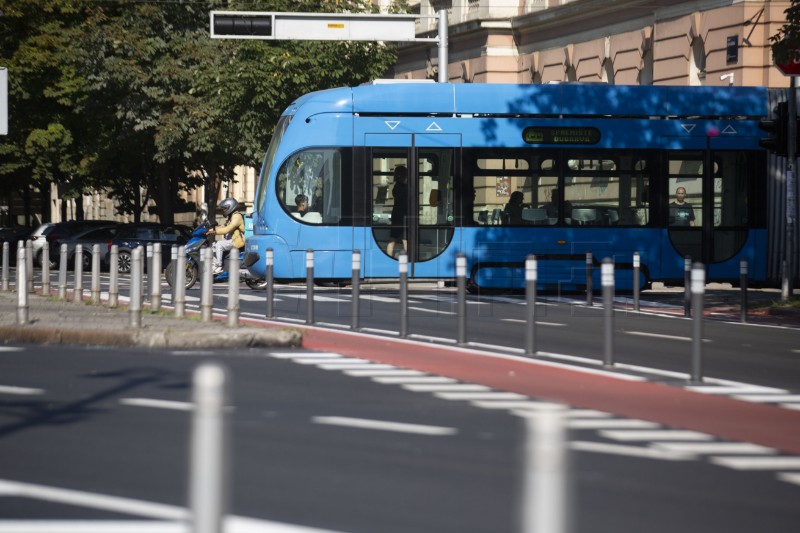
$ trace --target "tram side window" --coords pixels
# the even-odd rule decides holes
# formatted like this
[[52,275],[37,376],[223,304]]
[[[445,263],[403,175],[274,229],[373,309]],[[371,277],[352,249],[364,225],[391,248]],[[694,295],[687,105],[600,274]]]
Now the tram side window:
[[704,171],[702,153],[695,156],[679,157],[672,156],[669,161],[668,202],[668,226],[673,227],[702,227],[703,186],[702,177]]
[[339,224],[342,214],[341,194],[343,157],[340,150],[331,148],[319,148],[301,151],[288,158],[283,164],[277,176],[277,195],[284,209],[294,217],[302,222],[309,224]]
[[751,166],[749,162],[750,154],[743,152],[715,152],[714,197],[714,213],[713,222],[715,227],[743,227],[748,225],[748,192],[749,188],[748,173]]

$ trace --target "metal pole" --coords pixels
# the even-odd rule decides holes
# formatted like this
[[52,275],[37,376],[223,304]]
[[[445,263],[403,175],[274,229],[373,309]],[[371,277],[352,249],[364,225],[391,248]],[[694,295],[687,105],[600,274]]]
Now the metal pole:
[[634,252],[633,257],[633,287],[634,309],[636,312],[640,311],[640,256],[639,252]]
[[795,76],[790,76],[790,83],[787,106],[788,122],[788,133],[786,185],[786,245],[785,250],[786,256],[786,268],[784,272],[784,282],[782,286],[782,300],[785,302],[793,297],[794,285],[794,277],[796,265],[795,252],[796,193],[795,173],[797,133],[796,124],[797,109],[796,92],[796,81]]
[[[100,264],[100,244],[93,244],[92,249],[92,260],[91,283],[91,297],[94,304],[101,304]],[[82,257],[77,259],[82,262]]]
[[458,321],[458,345],[464,345],[467,343],[467,336],[466,331],[467,327],[466,284],[466,257],[464,253],[459,253],[456,259],[457,296],[457,303],[458,311],[457,315]]
[[58,289],[58,298],[64,301],[67,297],[67,244],[62,244],[60,248],[59,278]]
[[691,264],[692,264],[690,256],[686,255],[684,263],[684,316],[689,317],[691,313],[690,306],[691,299],[690,290],[690,282]]
[[112,245],[110,249],[109,260],[109,293],[108,306],[111,308],[117,308],[119,301],[119,282],[118,259],[118,245]]
[[83,270],[82,259],[78,261],[78,258],[82,258],[83,248],[81,244],[77,244],[75,247],[75,252],[73,257],[74,269],[74,285],[73,302],[81,302],[83,295]]
[[399,287],[400,293],[400,325],[399,336],[405,339],[408,335],[408,324],[409,326],[408,315],[408,254],[404,252],[398,256],[399,279],[400,283]]
[[228,309],[227,326],[233,328],[238,327],[239,323],[240,308],[239,295],[240,278],[239,273],[239,254],[237,250],[232,250],[228,259]]
[[9,289],[9,268],[10,246],[9,242],[3,242],[2,261],[2,291],[7,292]]
[[142,270],[143,268],[142,247],[135,247],[132,252],[130,290],[129,306],[130,322],[131,327],[140,328],[142,324]]
[[358,250],[354,250],[352,256],[352,314],[351,329],[355,331],[359,330],[359,318],[360,288],[360,253]]
[[204,248],[201,252],[202,256],[201,265],[201,322],[210,322],[212,319],[213,305],[213,287],[212,264],[212,248]]
[[42,261],[42,269],[41,274],[42,284],[41,295],[50,296],[50,259],[49,242],[45,241],[42,248],[42,257],[47,259]]
[[586,306],[593,306],[593,257],[591,251],[586,253]]
[[568,533],[571,528],[571,505],[570,474],[567,435],[566,409],[562,406],[540,409],[525,417],[526,433],[525,446],[523,494],[521,504],[521,533]]
[[17,325],[23,325],[28,324],[29,320],[29,309],[27,285],[27,250],[25,246],[19,246],[17,253],[17,273],[16,286],[18,298],[17,313]]
[[614,356],[613,351],[614,341],[613,337],[614,333],[614,266],[610,258],[605,258],[601,267],[601,279],[604,307],[604,366],[611,367],[614,365]]
[[535,356],[536,352],[536,295],[538,271],[537,261],[534,255],[529,255],[526,259],[525,267],[526,291],[526,307],[527,311],[526,332],[526,347],[525,356]]
[[742,324],[747,322],[748,300],[748,264],[747,260],[740,260],[740,277],[741,299],[740,320]]
[[156,312],[160,310],[162,297],[161,288],[161,278],[162,254],[161,243],[154,243],[152,246],[152,261],[148,270],[148,277],[150,284],[150,306],[151,312]]
[[266,292],[266,318],[274,318],[274,280],[273,273],[274,253],[271,247],[266,250],[266,255],[265,259],[266,263],[266,285],[267,283]]
[[306,253],[306,295],[307,309],[306,324],[314,324],[314,304],[313,300],[314,292],[314,253],[312,249],[308,249]]
[[691,273],[691,286],[693,314],[692,357],[690,382],[696,384],[703,382],[702,361],[703,308],[703,303],[705,284],[705,273],[704,266],[700,263],[695,263]]
[[146,258],[145,260],[143,274],[146,275],[146,283],[143,284],[143,288],[145,289],[148,299],[152,294],[152,275],[151,273],[152,269],[151,265],[153,254],[153,244],[146,244]]
[[[170,255],[171,253],[170,262],[177,267],[176,263],[180,246],[178,245],[172,245],[170,248]],[[173,306],[175,305],[176,295],[176,286],[174,277],[175,273],[173,270],[173,283],[172,283],[170,295]]]
[[176,317],[183,317],[185,314],[186,290],[186,265],[185,246],[178,246],[177,255],[175,261],[175,268],[173,272],[174,310]]
[[[29,293],[34,293],[33,273],[34,269],[33,256],[32,243],[29,239],[26,242],[26,255],[27,277],[27,289]],[[43,259],[43,261],[49,261],[49,257]]]
[[437,14],[438,20],[438,83],[446,83],[449,81],[448,70],[449,61],[448,56],[448,18],[446,5],[443,3]]
[[228,396],[229,379],[227,370],[218,364],[206,363],[196,368],[193,378],[193,395],[194,411],[192,421],[192,429],[190,462],[190,490],[191,532],[196,533],[221,533],[223,529],[223,522],[227,509],[229,489],[228,441],[229,437],[225,414]]

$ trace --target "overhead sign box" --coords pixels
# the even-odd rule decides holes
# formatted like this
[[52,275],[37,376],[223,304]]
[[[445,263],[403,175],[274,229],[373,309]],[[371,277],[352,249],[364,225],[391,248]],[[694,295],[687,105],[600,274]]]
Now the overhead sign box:
[[414,42],[432,40],[417,38],[415,34],[415,22],[420,16],[411,14],[346,14],[300,13],[231,11],[211,11],[211,37],[229,39],[294,40],[367,41],[401,41]]
[[0,67],[0,135],[8,135],[8,69],[4,67]]

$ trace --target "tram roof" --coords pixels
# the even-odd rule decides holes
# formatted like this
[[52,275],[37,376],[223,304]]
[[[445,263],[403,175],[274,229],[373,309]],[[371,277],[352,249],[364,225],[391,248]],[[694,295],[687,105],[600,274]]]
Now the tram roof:
[[677,117],[762,117],[768,115],[767,89],[763,87],[738,87],[634,86],[572,83],[535,85],[423,83],[382,83],[351,88],[335,89],[308,94],[295,101],[289,109],[297,109],[313,100],[316,113],[324,110],[320,106],[330,107],[329,111],[387,115],[462,115],[525,116],[530,115],[563,116]]

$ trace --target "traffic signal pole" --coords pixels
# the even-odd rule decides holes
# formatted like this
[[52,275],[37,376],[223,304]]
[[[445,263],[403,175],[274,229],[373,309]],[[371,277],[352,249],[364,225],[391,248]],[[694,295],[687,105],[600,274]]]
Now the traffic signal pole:
[[788,130],[787,134],[788,138],[787,154],[788,160],[786,179],[786,220],[787,224],[785,250],[785,268],[783,273],[782,292],[782,301],[786,302],[793,297],[795,264],[794,239],[796,215],[796,188],[795,184],[797,135],[797,117],[796,76],[790,76],[790,85],[788,97]]

